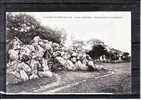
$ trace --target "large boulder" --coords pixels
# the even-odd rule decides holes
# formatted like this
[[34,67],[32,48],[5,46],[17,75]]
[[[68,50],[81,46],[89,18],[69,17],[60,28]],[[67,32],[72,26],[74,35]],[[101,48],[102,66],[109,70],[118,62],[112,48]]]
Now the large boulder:
[[8,51],[9,60],[13,61],[14,60],[18,60],[19,58],[19,50],[11,49]]
[[35,49],[36,50],[32,52],[33,54],[32,55],[36,57],[42,58],[46,50],[44,49],[39,45],[33,44],[33,45]]
[[29,79],[28,75],[27,74],[24,70],[20,70],[20,72],[21,80],[26,81]]
[[40,77],[52,77],[53,75],[53,73],[52,72],[48,70],[49,71],[38,71],[39,78]]
[[92,60],[89,60],[87,63],[88,69],[89,71],[93,71],[96,70],[96,66]]
[[7,64],[7,79],[9,79],[8,82],[8,84],[22,82],[20,81],[25,81],[29,79],[29,78],[28,74],[31,73],[31,69],[28,65],[23,62],[21,62],[17,60],[16,60],[14,61],[13,61]]
[[42,58],[41,63],[43,71],[48,71],[49,69],[48,64],[48,60],[43,58]]
[[38,69],[42,69],[42,67],[40,63],[37,58],[33,58],[35,59],[31,59],[30,64],[29,64],[31,68],[31,72],[30,79],[34,79],[39,78],[38,75]]
[[66,69],[72,71],[73,71],[77,70],[76,66],[69,60],[67,60],[65,64]]
[[76,67],[70,60],[66,59],[62,58],[64,57],[56,57],[56,58],[63,67],[64,65],[64,68],[68,70],[75,71],[76,69]]
[[22,62],[20,63],[19,63],[17,67],[19,70],[23,70],[28,73],[31,73],[32,69],[31,70],[30,66],[23,62]]
[[77,69],[80,70],[84,71],[88,70],[88,66],[85,66],[87,65],[81,62],[82,61],[77,61],[75,65],[76,65]]
[[11,49],[19,49],[23,43],[16,37],[14,37],[14,39],[9,42],[11,43],[9,43],[11,47]]

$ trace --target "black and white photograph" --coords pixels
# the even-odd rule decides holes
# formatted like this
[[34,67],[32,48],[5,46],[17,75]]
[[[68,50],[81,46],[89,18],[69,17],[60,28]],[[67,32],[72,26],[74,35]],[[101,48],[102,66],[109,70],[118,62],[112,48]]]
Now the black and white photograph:
[[11,94],[65,94],[132,94],[131,65],[131,24],[131,11],[114,11],[110,12],[94,11],[90,11],[88,12],[6,12],[6,84],[6,93]]

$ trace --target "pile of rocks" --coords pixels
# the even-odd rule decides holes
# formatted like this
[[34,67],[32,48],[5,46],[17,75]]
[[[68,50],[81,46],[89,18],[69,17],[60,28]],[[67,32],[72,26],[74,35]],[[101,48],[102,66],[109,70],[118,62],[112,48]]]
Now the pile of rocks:
[[79,50],[72,48],[74,49],[67,49],[62,45],[57,44],[50,41],[41,39],[39,36],[35,36],[32,41],[30,45],[26,45],[22,43],[19,39],[15,37],[10,43],[11,44],[11,48],[8,50],[8,54],[9,58],[7,65],[7,75],[12,75],[16,77],[16,79],[14,82],[14,83],[18,83],[20,81],[24,81],[42,77],[52,77],[53,74],[52,73],[53,71],[64,70],[78,71],[79,70],[89,70],[94,71],[92,70],[97,70],[98,68],[94,63],[90,56],[86,54],[85,50]]
[[[45,57],[43,57],[46,51],[46,50],[51,51],[52,48],[48,46],[50,46],[51,45],[47,45],[52,42],[50,42],[43,40],[41,40],[38,36],[34,38],[31,44],[32,45],[24,45],[19,39],[15,37],[16,38],[11,41],[11,50],[10,48],[8,52],[9,60],[9,61],[7,65],[7,74],[10,75],[10,74],[14,75],[17,79],[18,80],[14,82],[16,83],[20,81],[24,81],[41,77],[52,77],[52,73],[49,68],[48,65],[48,59]],[[47,43],[47,44],[45,43],[45,45],[43,45],[47,47],[42,47],[42,42],[48,42]]]

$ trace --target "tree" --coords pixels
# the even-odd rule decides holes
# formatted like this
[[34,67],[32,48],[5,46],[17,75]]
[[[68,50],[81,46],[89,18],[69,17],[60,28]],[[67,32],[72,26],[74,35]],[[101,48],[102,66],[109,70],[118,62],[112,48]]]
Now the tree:
[[91,58],[95,59],[99,59],[100,56],[107,54],[106,46],[103,41],[102,41],[98,39],[94,39],[96,38],[92,39],[87,42],[88,44],[89,45],[90,45],[92,49],[91,50],[87,52]]
[[107,50],[101,45],[94,45],[91,51],[88,52],[88,54],[89,54],[91,58],[95,59],[99,59],[99,57],[105,54],[106,52],[107,54]]
[[98,39],[92,38],[94,39],[90,39],[89,41],[86,42],[90,45],[93,46],[99,45],[106,46],[103,41],[102,41]]
[[122,60],[129,61],[130,60],[129,53],[127,52],[123,52],[122,56]]
[[62,35],[61,31],[52,30],[51,28],[43,26],[33,17],[29,15],[25,14],[19,14],[13,15],[12,13],[8,13],[6,16],[7,21],[6,24],[6,34],[7,40],[10,40],[14,38],[15,36],[19,38],[23,43],[28,44],[30,43],[32,39],[36,36],[38,36],[42,39],[46,39],[50,41],[56,42],[57,43],[61,43],[63,38],[64,40],[65,38],[66,37],[62,37],[66,35]]

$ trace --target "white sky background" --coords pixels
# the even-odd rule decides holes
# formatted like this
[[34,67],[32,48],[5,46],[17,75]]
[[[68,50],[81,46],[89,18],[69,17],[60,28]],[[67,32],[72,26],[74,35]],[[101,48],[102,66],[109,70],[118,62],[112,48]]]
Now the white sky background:
[[47,26],[48,26],[53,29],[56,29],[66,31],[64,32],[68,34],[67,40],[68,39],[69,42],[71,38],[73,39],[88,40],[92,38],[100,39],[101,40],[111,47],[124,51],[131,52],[131,13],[129,12],[23,12],[30,15],[31,15],[39,21],[40,21],[42,25]]

